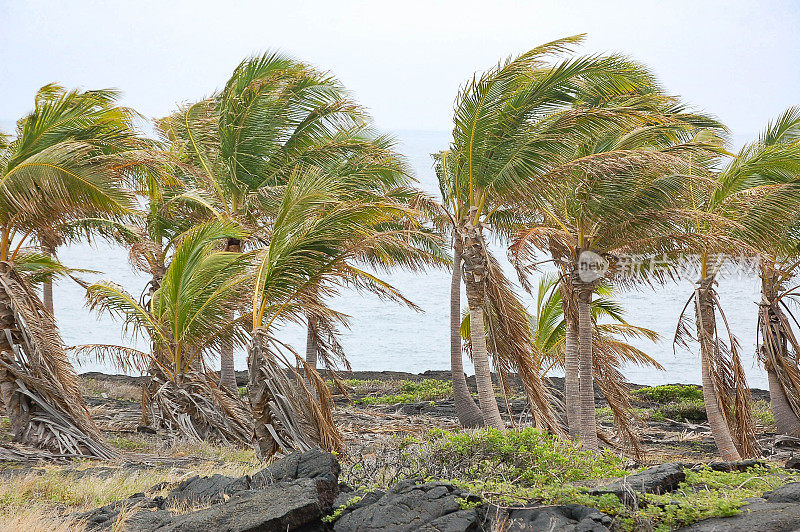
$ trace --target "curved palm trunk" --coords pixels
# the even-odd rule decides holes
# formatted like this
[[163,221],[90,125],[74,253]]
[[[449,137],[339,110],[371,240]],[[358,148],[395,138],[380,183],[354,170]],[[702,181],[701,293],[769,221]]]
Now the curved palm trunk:
[[15,441],[32,445],[58,455],[92,456],[105,459],[117,458],[117,453],[107,445],[91,418],[79,389],[76,375],[63,349],[63,345],[51,314],[45,312],[43,305],[26,281],[19,276],[10,263],[1,263],[0,268],[0,404],[10,421]]
[[718,347],[715,340],[716,320],[711,290],[714,281],[714,277],[705,277],[696,291],[696,320],[698,337],[701,349],[702,388],[707,416],[714,440],[723,459],[730,461],[736,461],[742,459],[735,445],[729,428],[719,403],[712,374],[712,366]]
[[[220,349],[220,386],[231,392],[237,392],[238,388],[235,375],[234,356],[234,351],[232,346],[225,346]],[[232,311],[228,311],[223,318],[223,319],[229,322],[233,320],[234,316]]]
[[594,286],[590,283],[576,281],[575,289],[577,302],[579,357],[579,379],[580,413],[581,424],[580,429],[580,436],[585,448],[589,450],[598,450],[596,414],[594,395],[592,337],[592,321],[590,307]]
[[307,317],[308,322],[307,331],[307,338],[305,360],[306,364],[315,369],[317,368],[318,358],[318,347],[316,327],[316,318],[309,314]]
[[480,409],[473,399],[468,387],[463,368],[460,327],[461,251],[461,246],[456,235],[454,242],[453,268],[450,298],[450,351],[451,375],[454,397],[454,407],[461,426],[467,428],[479,427],[483,425],[483,417]]
[[[235,373],[234,356],[234,351],[232,346],[226,346],[220,349],[220,386],[235,394],[238,389]],[[225,251],[236,253],[241,252],[241,240],[229,237],[226,244]],[[230,321],[234,320],[233,312],[231,312],[223,318]]]
[[771,369],[767,371],[771,404],[776,425],[777,431],[780,434],[788,435],[796,437],[800,436],[800,420],[793,411],[776,372]]
[[492,383],[487,349],[484,317],[485,287],[487,280],[487,265],[486,252],[480,232],[480,226],[476,227],[467,221],[460,229],[460,233],[462,248],[462,256],[467,299],[470,310],[470,338],[478,392],[478,398],[483,420],[485,426],[504,429],[505,425],[500,414]]
[[790,357],[789,348],[790,340],[794,346],[796,341],[790,329],[787,319],[779,305],[778,298],[780,283],[775,270],[762,268],[761,274],[762,286],[762,300],[759,311],[759,328],[761,335],[761,357],[767,371],[771,404],[778,433],[793,436],[800,436],[800,420],[795,412],[779,373],[782,372],[787,380],[788,390],[792,390],[792,374],[797,375],[796,368],[797,362]]
[[578,316],[571,283],[562,281],[561,285],[565,324],[566,324],[565,337],[565,391],[564,396],[569,434],[574,439],[580,438],[581,416],[581,410],[579,380],[579,366],[580,360],[578,334]]
[[[54,315],[53,286],[53,282],[51,278],[43,282],[43,303],[46,310],[52,315]],[[42,244],[42,252],[47,256],[51,258],[55,255],[55,247],[48,244]]]

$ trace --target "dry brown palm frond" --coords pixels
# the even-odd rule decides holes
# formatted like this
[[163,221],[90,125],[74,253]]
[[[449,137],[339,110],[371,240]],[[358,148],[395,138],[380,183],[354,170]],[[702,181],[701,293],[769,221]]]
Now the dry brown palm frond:
[[[679,316],[679,321],[673,341],[674,345],[689,348],[689,340],[699,342],[708,341],[713,347],[708,366],[718,404],[738,452],[743,457],[757,456],[759,450],[755,435],[755,425],[750,407],[751,395],[741,361],[739,343],[733,335],[713,285],[715,281],[712,276],[701,281]],[[710,321],[714,324],[713,330],[707,330],[697,326],[697,318],[705,307],[700,302],[703,290],[707,292],[710,308],[714,315]],[[727,335],[727,342],[722,339],[718,329],[716,315],[721,318]],[[697,316],[693,316],[687,309],[693,302]],[[692,333],[692,327],[699,332]]]
[[[266,459],[279,452],[289,453],[293,450],[307,450],[318,446],[329,451],[344,452],[344,440],[333,422],[331,394],[324,381],[314,369],[294,353],[294,364],[281,353],[281,345],[262,328],[254,331],[248,355],[250,380],[248,390],[255,425],[256,449],[261,459]],[[297,364],[303,369],[294,369]]]
[[107,344],[84,344],[80,345],[67,347],[67,351],[72,351],[78,361],[89,360],[108,363],[126,373],[134,371],[146,375],[153,363],[159,364],[161,371],[167,371],[171,379],[172,374],[169,368],[150,354],[130,347]]
[[637,458],[641,457],[642,449],[639,441],[638,430],[642,425],[642,420],[637,416],[632,407],[629,383],[622,373],[618,370],[619,364],[614,349],[601,340],[595,339],[593,349],[593,368],[595,381],[603,393],[614,417],[614,430],[623,448],[629,451]]
[[797,324],[796,318],[783,300],[793,294],[793,290],[783,290],[781,277],[775,269],[765,267],[762,273],[762,300],[759,305],[757,354],[761,362],[767,370],[774,372],[788,404],[795,416],[800,416],[800,344],[794,332],[790,318]]
[[575,248],[576,242],[569,232],[559,229],[541,225],[537,225],[518,232],[511,239],[511,243],[508,249],[509,258],[516,271],[521,284],[526,291],[531,292],[532,288],[528,277],[536,270],[539,253],[548,252],[556,263],[559,257],[571,256],[571,250]]
[[[492,355],[493,364],[500,378],[506,393],[510,393],[510,378],[515,372],[522,382],[531,405],[532,412],[536,425],[549,430],[556,434],[562,434],[563,430],[552,407],[553,401],[548,386],[541,376],[531,347],[532,343],[528,314],[514,292],[510,282],[505,275],[495,257],[487,252],[488,280],[486,291],[486,299],[487,347]],[[469,352],[471,346],[469,340],[465,344],[465,349]]]
[[190,370],[183,374],[179,382],[164,377],[160,371],[153,370],[148,385],[150,392],[147,405],[152,423],[190,440],[219,442],[250,446],[253,440],[253,424],[249,409],[241,399],[217,385],[219,378],[201,371]]
[[339,332],[335,323],[331,320],[329,316],[318,315],[310,327],[310,333],[315,335],[315,341],[320,359],[321,364],[334,375],[341,369],[352,372],[352,368],[343,348],[338,339]]
[[11,263],[3,262],[0,266],[0,323],[3,329],[0,333],[0,399],[11,422],[15,440],[42,448],[58,454],[71,454],[110,459],[117,455],[105,442],[90,417],[78,387],[77,377],[65,353],[54,320]]

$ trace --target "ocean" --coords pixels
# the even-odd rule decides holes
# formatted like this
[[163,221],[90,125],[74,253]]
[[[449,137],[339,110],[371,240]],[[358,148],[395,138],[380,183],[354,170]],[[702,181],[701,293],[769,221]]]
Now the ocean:
[[[432,270],[422,273],[398,271],[384,277],[421,308],[421,312],[380,300],[375,296],[346,291],[330,303],[332,307],[350,316],[350,329],[343,332],[341,340],[353,369],[419,372],[449,368],[449,294],[450,272],[441,270]],[[692,282],[687,280],[661,286],[617,293],[617,299],[624,305],[628,322],[658,331],[662,337],[657,343],[642,341],[633,343],[661,363],[665,370],[660,372],[650,368],[626,367],[623,372],[631,382],[651,385],[669,383],[700,383],[699,349],[694,345],[691,351],[673,349],[672,340],[680,313],[693,290]],[[89,312],[85,305],[84,290],[71,280],[59,280],[54,289],[56,319],[66,344],[107,343],[147,348],[147,341],[123,336],[120,323],[107,316],[99,317]],[[755,359],[757,303],[759,298],[759,282],[752,274],[721,279],[719,288],[720,298],[730,326],[741,346],[743,360],[750,387],[767,388],[766,375]],[[128,264],[126,249],[99,243],[95,245],[75,245],[59,249],[59,257],[67,266],[95,270],[103,273],[82,275],[88,280],[107,279],[116,282],[138,297],[147,281],[146,277],[133,271]],[[421,188],[438,197],[438,189],[429,154],[447,147],[448,132],[401,131],[396,133],[402,151],[409,160]],[[301,326],[290,324],[277,331],[282,340],[304,353],[305,331]],[[108,364],[88,360],[75,361],[78,371],[120,372]],[[494,251],[511,277],[516,279],[502,249],[494,245]],[[236,369],[246,369],[245,353],[236,354]],[[535,299],[519,289],[525,304],[533,307]],[[465,361],[466,371],[471,374],[472,367]]]

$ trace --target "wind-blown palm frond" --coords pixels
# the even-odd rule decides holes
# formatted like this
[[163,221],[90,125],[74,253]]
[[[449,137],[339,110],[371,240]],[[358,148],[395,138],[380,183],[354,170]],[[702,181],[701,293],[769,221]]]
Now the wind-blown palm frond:
[[191,438],[216,439],[250,445],[252,426],[245,406],[238,397],[218,388],[205,370],[208,356],[222,345],[241,346],[246,343],[248,321],[244,319],[224,320],[220,317],[232,310],[246,310],[242,305],[251,282],[249,271],[250,254],[230,253],[219,250],[220,242],[228,238],[244,237],[241,228],[235,224],[214,220],[194,227],[180,237],[160,285],[153,294],[149,304],[144,305],[114,283],[95,283],[86,290],[91,310],[120,317],[125,331],[148,339],[153,347],[150,353],[113,346],[78,346],[77,351],[86,356],[101,357],[124,368],[131,367],[150,373],[151,398],[148,405],[153,418],[167,428]]

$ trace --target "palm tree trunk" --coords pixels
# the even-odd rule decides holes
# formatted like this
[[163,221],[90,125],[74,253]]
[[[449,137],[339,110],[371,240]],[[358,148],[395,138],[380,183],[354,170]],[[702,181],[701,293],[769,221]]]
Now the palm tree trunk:
[[473,399],[468,387],[463,368],[460,327],[461,255],[461,247],[457,234],[454,240],[454,247],[453,268],[450,298],[450,349],[451,375],[454,397],[454,407],[461,426],[467,428],[479,427],[483,425],[483,417],[480,409]]
[[[220,386],[235,394],[238,389],[236,381],[234,359],[234,351],[232,346],[226,346],[220,349]],[[237,253],[241,251],[241,240],[233,238],[228,238],[225,248],[226,251]],[[232,321],[234,318],[232,311],[223,318]]]
[[480,230],[480,226],[476,227],[469,222],[459,227],[462,249],[462,256],[467,299],[470,310],[470,339],[478,393],[479,404],[485,426],[504,430],[505,426],[500,414],[492,383],[487,349],[483,307],[485,300],[485,284],[487,280],[487,263],[486,252]]
[[780,369],[779,364],[790,360],[788,349],[788,339],[782,325],[784,317],[778,303],[778,293],[780,289],[780,282],[774,269],[770,268],[762,268],[761,274],[762,288],[762,300],[759,311],[762,357],[768,377],[770,400],[778,434],[794,436],[800,436],[800,421],[792,407],[778,373]]
[[712,365],[716,357],[716,343],[715,339],[716,321],[711,289],[714,281],[714,277],[705,277],[696,292],[696,319],[701,352],[702,387],[706,411],[712,434],[719,451],[723,459],[729,461],[739,461],[741,457],[735,446],[731,433],[719,404],[712,374]]
[[[234,358],[234,351],[233,346],[226,346],[220,347],[220,386],[225,389],[235,394],[238,390],[235,373]],[[233,311],[225,313],[224,319],[229,322],[234,319]]]
[[[52,279],[48,279],[43,282],[43,303],[46,310],[52,315],[54,315],[53,288],[53,283]],[[55,247],[48,244],[42,244],[42,252],[47,256],[51,258],[55,255]]]
[[479,402],[484,425],[504,430],[505,426],[500,414],[491,379],[491,373],[487,354],[483,311],[482,307],[470,308],[471,340],[473,360],[475,368]]
[[591,300],[594,289],[593,284],[579,281],[576,287],[578,324],[579,362],[579,377],[580,415],[581,422],[580,435],[585,449],[592,450],[598,450],[596,414],[594,395],[593,370],[592,335],[593,326],[590,309]]
[[308,315],[307,339],[305,360],[306,364],[316,369],[317,367],[318,351],[316,325],[316,320],[313,316]]
[[794,412],[786,396],[777,374],[774,370],[770,369],[767,372],[769,385],[770,401],[778,433],[796,437],[800,436],[800,421]]
[[571,283],[562,281],[561,283],[564,317],[566,325],[565,338],[565,387],[564,400],[570,437],[576,439],[580,436],[581,418],[581,410],[579,380],[579,365],[580,359],[579,348],[577,310]]

